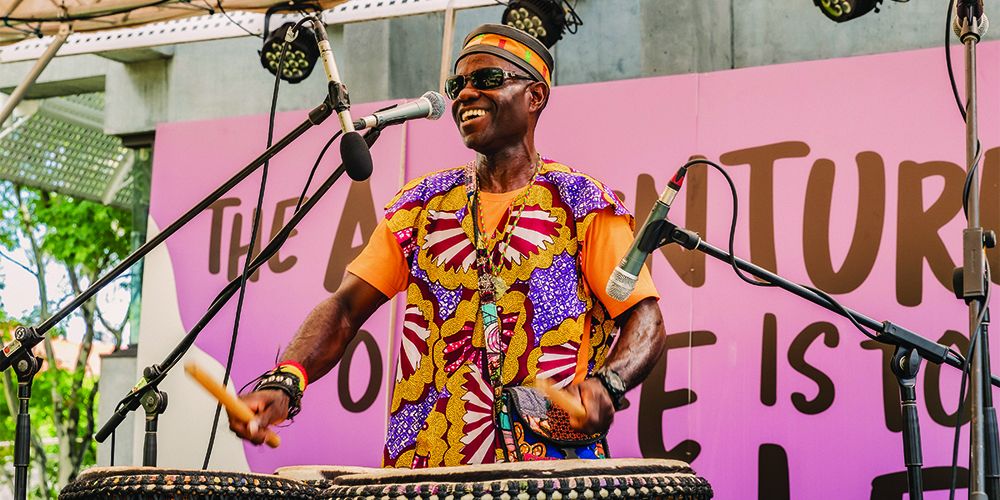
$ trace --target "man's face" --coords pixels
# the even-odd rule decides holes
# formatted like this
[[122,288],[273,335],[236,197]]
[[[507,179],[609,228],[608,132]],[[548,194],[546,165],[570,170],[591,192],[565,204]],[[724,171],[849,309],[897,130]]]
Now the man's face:
[[[533,80],[515,79],[505,79],[501,86],[495,89],[485,90],[476,89],[468,82],[453,102],[452,108],[453,116],[466,146],[482,154],[490,154],[513,144],[520,143],[528,132],[531,118],[531,97],[527,87],[532,84]],[[479,68],[497,67],[524,76],[529,76],[526,72],[510,62],[490,54],[477,53],[465,57],[458,62],[456,69],[457,75],[468,75]]]

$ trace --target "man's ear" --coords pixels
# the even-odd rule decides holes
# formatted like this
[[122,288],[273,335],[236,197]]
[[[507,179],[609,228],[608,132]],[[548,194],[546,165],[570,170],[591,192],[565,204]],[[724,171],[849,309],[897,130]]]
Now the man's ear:
[[535,113],[539,112],[545,108],[549,97],[550,89],[544,82],[534,82],[527,87],[529,94],[529,111]]

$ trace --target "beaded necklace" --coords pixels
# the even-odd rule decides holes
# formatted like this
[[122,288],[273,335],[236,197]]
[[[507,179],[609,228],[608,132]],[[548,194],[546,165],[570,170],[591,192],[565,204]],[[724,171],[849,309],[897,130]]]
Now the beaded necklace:
[[519,197],[516,213],[512,209],[508,216],[502,232],[498,234],[495,230],[489,235],[484,235],[485,225],[479,200],[478,178],[475,171],[475,165],[472,161],[468,166],[471,181],[473,185],[471,191],[475,199],[469,200],[475,214],[475,223],[476,246],[480,253],[488,256],[491,249],[498,240],[503,240],[498,244],[499,258],[495,259],[487,257],[487,269],[492,287],[492,291],[496,299],[501,298],[510,286],[499,276],[503,266],[503,258],[510,246],[511,239],[526,206],[529,192],[535,183],[543,163],[539,154],[537,160],[534,164],[532,178]]
[[527,195],[536,180],[543,161],[539,155],[531,180],[521,197],[517,214],[513,218],[509,215],[502,234],[503,245],[499,257],[500,264],[493,263],[485,236],[481,234],[482,223],[479,208],[479,192],[475,162],[470,162],[467,166],[467,197],[472,211],[474,236],[477,254],[476,265],[478,276],[480,311],[482,319],[485,344],[484,371],[488,376],[494,391],[494,416],[501,415],[502,389],[503,389],[502,370],[504,359],[504,348],[502,340],[502,327],[496,303],[509,287],[499,276],[502,267],[503,255],[509,247],[511,235],[516,227],[527,201]]

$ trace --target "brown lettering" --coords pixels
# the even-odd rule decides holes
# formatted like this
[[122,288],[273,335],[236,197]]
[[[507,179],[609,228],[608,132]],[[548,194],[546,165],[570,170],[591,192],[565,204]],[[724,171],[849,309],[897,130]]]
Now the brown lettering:
[[[707,229],[707,166],[697,165],[688,170],[685,182],[685,227],[700,234],[704,237]],[[659,248],[662,254],[685,284],[692,287],[701,287],[705,281],[705,254],[697,251],[686,251],[682,246],[669,244]],[[641,174],[637,180],[635,213],[637,221],[645,221],[659,196],[655,181],[650,175]],[[647,259],[646,264],[652,271],[653,259]],[[637,222],[636,231],[641,230],[642,222]]]
[[[937,161],[922,163],[902,161],[899,168],[896,261],[896,297],[899,304],[907,306],[918,306],[922,300],[922,288],[923,262],[926,260],[937,280],[946,288],[951,290],[952,271],[956,265],[949,254],[939,234],[941,227],[954,218],[961,209],[962,191],[965,173],[958,165],[949,162]],[[939,196],[927,210],[923,210],[924,190],[923,186],[925,178],[939,175],[946,182]]]
[[720,156],[721,161],[729,166],[750,165],[750,193],[749,208],[750,260],[757,265],[777,274],[777,267],[775,246],[774,209],[774,163],[780,159],[806,157],[811,150],[806,143],[797,141],[789,141],[728,152]]
[[[981,203],[980,208],[981,224],[986,229],[1000,232],[1000,148],[994,148],[987,151],[984,158],[980,199]],[[987,249],[987,258],[992,272],[991,281],[1000,285],[1000,248]]]
[[221,245],[223,225],[223,213],[225,208],[239,206],[241,202],[238,198],[222,198],[210,205],[211,217],[209,249],[209,272],[212,274],[218,274],[221,270],[221,258],[222,252]]
[[[344,210],[338,225],[327,266],[324,282],[325,289],[330,292],[336,291],[342,281],[347,265],[356,258],[367,243],[377,224],[375,208],[370,188],[370,181],[352,183],[344,206]],[[354,235],[359,228],[362,238],[362,243],[356,247],[353,243]]]
[[833,162],[827,159],[817,160],[810,173],[806,191],[803,228],[803,254],[806,271],[815,286],[829,293],[841,294],[853,291],[865,281],[873,269],[880,245],[884,225],[885,205],[885,170],[882,158],[875,152],[861,152],[856,157],[859,182],[856,222],[849,250],[839,271],[834,269],[830,249],[830,221],[833,203],[833,190],[836,168]]
[[[270,238],[273,239],[280,231],[285,223],[285,212],[291,207],[293,210],[299,198],[295,197],[280,201],[277,203],[273,219]],[[283,260],[278,251],[269,259],[268,264],[270,270],[276,274],[287,271],[293,267],[297,260],[296,256],[290,256]],[[289,239],[299,233],[295,228],[287,234]]]

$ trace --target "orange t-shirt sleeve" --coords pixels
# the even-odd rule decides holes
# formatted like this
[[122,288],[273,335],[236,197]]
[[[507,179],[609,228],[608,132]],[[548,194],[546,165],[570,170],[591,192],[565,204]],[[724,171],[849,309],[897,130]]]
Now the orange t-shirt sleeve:
[[634,238],[633,231],[624,215],[616,215],[608,208],[597,213],[594,219],[587,227],[581,256],[584,276],[590,288],[612,316],[616,317],[643,299],[651,297],[659,300],[659,296],[647,267],[643,266],[633,292],[623,303],[613,299],[606,293],[606,286],[614,270],[631,245]]
[[347,271],[363,280],[377,289],[389,298],[406,289],[408,282],[409,271],[406,260],[397,239],[382,219],[377,226],[370,238],[368,243],[357,257],[347,266]]

